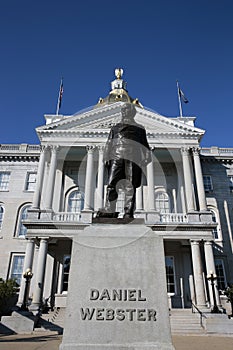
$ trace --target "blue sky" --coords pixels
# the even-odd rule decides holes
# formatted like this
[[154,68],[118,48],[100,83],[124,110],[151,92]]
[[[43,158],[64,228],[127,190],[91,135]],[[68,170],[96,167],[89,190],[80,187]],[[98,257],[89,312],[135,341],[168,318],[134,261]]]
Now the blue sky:
[[181,87],[189,101],[184,107],[184,115],[197,116],[196,126],[207,130],[201,146],[233,147],[232,129],[233,123],[233,0],[155,0],[110,2],[106,0],[66,0],[28,1],[9,0],[1,1],[0,14],[0,79],[0,112],[1,118],[0,143],[39,143],[34,128],[44,124],[44,114],[51,114],[55,113],[61,75],[64,77],[64,92],[61,110],[61,114],[73,114],[82,109],[95,104],[100,96],[105,97],[110,89],[110,83],[114,78],[114,68],[121,66],[124,70],[124,78],[127,82],[129,94],[133,97],[138,97],[143,105],[157,111],[162,115],[174,117],[178,115],[178,106],[176,80],[179,80]]

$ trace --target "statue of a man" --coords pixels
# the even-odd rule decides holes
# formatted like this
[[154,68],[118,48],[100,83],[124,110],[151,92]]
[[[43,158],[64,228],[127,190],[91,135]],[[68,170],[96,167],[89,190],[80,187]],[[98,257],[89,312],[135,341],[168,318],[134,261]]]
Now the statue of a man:
[[135,200],[136,188],[141,185],[141,179],[142,167],[150,162],[151,162],[151,153],[146,136],[146,132],[143,126],[135,122],[134,118],[136,114],[136,109],[132,103],[126,103],[121,107],[122,120],[111,128],[107,142],[105,147],[104,158],[108,171],[108,182],[105,207],[98,212],[97,216],[102,217],[116,217],[116,202],[118,195],[117,191],[119,187],[123,188],[125,194],[124,213],[124,218],[133,218],[135,207]]

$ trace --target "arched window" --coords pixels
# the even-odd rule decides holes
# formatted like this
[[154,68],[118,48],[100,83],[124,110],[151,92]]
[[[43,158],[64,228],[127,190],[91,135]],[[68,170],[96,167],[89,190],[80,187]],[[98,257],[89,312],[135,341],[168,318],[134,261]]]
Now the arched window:
[[125,192],[121,189],[119,189],[118,192],[118,196],[116,204],[116,212],[119,212],[119,217],[122,217],[124,213],[125,197]]
[[68,202],[67,211],[69,212],[76,213],[80,213],[82,210],[84,206],[84,197],[80,190],[79,191],[78,189],[71,192],[68,197]]
[[155,206],[156,210],[163,214],[164,213],[170,213],[170,200],[168,194],[165,192],[159,192],[155,193]]
[[30,204],[26,204],[28,205],[25,205],[20,209],[18,223],[18,229],[17,236],[20,237],[24,238],[27,232],[27,228],[23,225],[22,221],[26,219],[27,219],[28,215],[28,209],[29,209],[33,206]]
[[3,218],[4,214],[4,208],[0,203],[0,231],[2,227]]

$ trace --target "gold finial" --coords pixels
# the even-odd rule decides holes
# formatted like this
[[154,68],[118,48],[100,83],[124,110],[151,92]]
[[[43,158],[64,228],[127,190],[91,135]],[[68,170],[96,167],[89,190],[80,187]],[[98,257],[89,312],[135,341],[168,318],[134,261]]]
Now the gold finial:
[[121,79],[123,74],[123,69],[121,68],[116,68],[115,71],[115,75],[117,79]]
[[131,102],[136,105],[137,105],[142,108],[143,108],[143,106],[140,102],[138,98],[136,98]]

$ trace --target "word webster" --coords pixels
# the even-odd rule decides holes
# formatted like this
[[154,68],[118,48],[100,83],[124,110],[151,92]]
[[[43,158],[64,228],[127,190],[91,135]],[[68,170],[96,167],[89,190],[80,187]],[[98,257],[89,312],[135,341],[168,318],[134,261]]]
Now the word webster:
[[[156,310],[152,309],[144,308],[115,308],[85,307],[87,308],[80,308],[80,313],[82,321],[89,321],[93,320],[98,321],[114,321],[112,320],[122,321],[126,320],[131,321],[156,321]],[[140,289],[112,289],[114,290],[103,289],[101,292],[97,289],[91,289],[89,295],[89,300],[93,302],[94,301],[110,301],[117,302],[115,301],[130,302],[146,302],[147,300]]]

